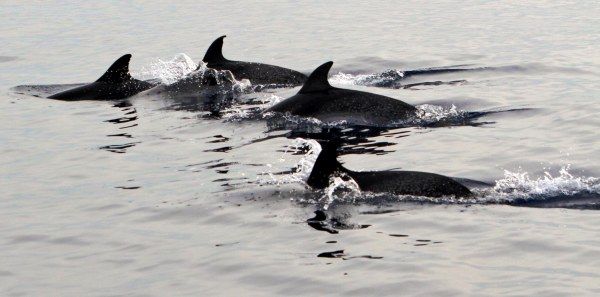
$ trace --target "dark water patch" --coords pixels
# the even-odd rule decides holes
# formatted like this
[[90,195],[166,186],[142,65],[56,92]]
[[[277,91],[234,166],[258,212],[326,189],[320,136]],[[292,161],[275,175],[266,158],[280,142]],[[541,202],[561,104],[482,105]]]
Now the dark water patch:
[[209,141],[206,143],[215,143],[226,142],[230,140],[230,138],[220,135],[216,135],[211,137],[216,138],[215,140]]
[[340,258],[343,260],[360,259],[358,258],[369,259],[383,259],[383,257],[377,256],[368,255],[350,256],[344,253],[344,250],[335,250],[337,251],[324,252],[317,255],[317,257],[322,258]]
[[212,182],[224,182],[229,181],[244,180],[248,180],[248,178],[242,177],[238,178],[222,178],[213,180]]
[[19,57],[13,56],[0,56],[0,63],[6,63],[4,62],[14,61],[19,59]]
[[376,210],[360,211],[359,214],[368,215],[373,215],[386,214],[404,211],[406,210],[400,209],[382,209],[380,210]]
[[342,257],[343,260],[347,260],[363,258],[364,259],[382,259],[385,257],[379,256],[365,255],[362,255],[358,256],[354,256],[346,257]]
[[15,236],[11,237],[11,244],[17,244],[35,242],[45,242],[47,241],[49,237],[45,235],[22,235],[18,236]]
[[54,244],[64,245],[81,246],[86,246],[91,244],[90,242],[86,241],[74,236],[68,236],[66,237],[62,237],[50,240],[47,242]]
[[225,167],[238,164],[240,163],[236,162],[222,162],[224,163],[213,164],[215,165],[211,165],[204,167],[207,169],[211,169]]
[[409,235],[403,234],[388,234],[389,236],[394,237],[409,237]]
[[115,124],[119,124],[126,123],[137,120],[139,118],[136,116],[129,117],[125,116],[124,117],[120,117],[113,119],[105,120],[104,122],[112,123]]
[[119,133],[115,134],[110,134],[106,136],[109,137],[120,137],[129,138],[133,138],[133,136],[131,134],[127,133]]
[[135,146],[142,142],[131,142],[129,143],[122,144],[108,145],[99,147],[99,149],[104,150],[115,153],[120,153],[118,154],[126,153],[127,149]]
[[133,190],[141,188],[141,186],[116,186],[115,188],[127,190]]
[[317,255],[317,257],[326,258],[342,258],[344,255],[345,257],[344,250],[335,250],[337,251],[323,252]]
[[329,214],[321,210],[317,210],[314,217],[306,220],[307,224],[314,229],[320,231],[324,231],[333,234],[339,233],[338,229],[339,230],[345,230],[364,229],[369,227],[372,225],[364,225],[351,223],[347,222],[351,215],[343,214],[338,214],[336,217],[336,214],[330,213]]
[[203,151],[205,152],[217,152],[226,153],[232,150],[234,148],[231,146],[226,146],[224,147],[217,148],[213,149],[209,149]]

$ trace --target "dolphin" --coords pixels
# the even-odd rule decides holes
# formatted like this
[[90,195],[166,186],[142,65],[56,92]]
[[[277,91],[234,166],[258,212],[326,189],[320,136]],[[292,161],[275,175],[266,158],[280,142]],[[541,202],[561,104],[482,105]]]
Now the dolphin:
[[409,119],[415,116],[417,111],[415,107],[400,100],[376,94],[354,90],[332,87],[327,80],[328,74],[333,62],[329,61],[323,64],[314,70],[297,94],[269,108],[266,112],[288,113],[294,115],[304,117],[310,117],[329,122],[336,121],[345,121],[355,125],[380,126],[389,125],[396,121],[401,121]]
[[307,76],[297,71],[277,66],[254,62],[234,61],[226,59],[222,53],[223,40],[226,36],[225,35],[216,39],[209,47],[202,61],[207,63],[207,67],[219,70],[230,70],[237,79],[248,79],[252,84],[271,85],[300,86],[306,81]]
[[238,82],[230,71],[220,71],[209,68],[195,70],[179,80],[171,84],[160,84],[135,96],[154,96],[158,95],[169,98],[190,97],[198,97],[209,96],[218,93],[224,93],[233,89],[237,82]]
[[108,100],[123,99],[134,95],[142,91],[152,88],[155,84],[145,81],[141,81],[130,76],[129,69],[129,62],[131,58],[131,54],[126,54],[115,61],[109,68],[99,79],[92,83],[71,89],[54,94],[47,98],[70,101],[83,100]]
[[365,191],[375,193],[388,193],[398,195],[410,195],[432,197],[450,196],[461,197],[469,197],[473,195],[471,191],[466,187],[452,178],[437,174],[424,172],[412,171],[378,171],[358,172],[350,170],[342,166],[337,159],[337,145],[330,142],[322,142],[322,150],[318,157],[308,178],[307,183],[310,187],[317,189],[323,189],[329,186],[330,176],[336,174],[349,177],[355,181],[361,191]]

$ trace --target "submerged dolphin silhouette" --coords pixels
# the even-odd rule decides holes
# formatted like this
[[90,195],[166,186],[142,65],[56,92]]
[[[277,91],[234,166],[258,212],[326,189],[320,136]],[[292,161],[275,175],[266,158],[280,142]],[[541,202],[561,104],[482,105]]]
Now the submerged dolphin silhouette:
[[269,108],[265,112],[274,112],[287,113],[299,116],[316,118],[322,121],[346,121],[352,124],[385,126],[397,121],[405,120],[415,116],[417,109],[413,106],[402,101],[392,98],[376,94],[361,91],[332,87],[329,83],[327,77],[333,62],[326,62],[314,70],[297,94]]
[[330,142],[321,142],[322,150],[314,164],[312,171],[307,181],[308,186],[317,189],[323,189],[329,186],[330,176],[334,174],[340,174],[345,175],[353,179],[362,191],[377,193],[388,193],[398,195],[409,195],[433,197],[449,196],[453,195],[457,197],[467,197],[472,195],[471,191],[466,187],[452,178],[437,174],[424,172],[412,171],[381,171],[359,172],[349,170],[342,166],[337,159],[337,145]]
[[129,72],[129,62],[131,58],[131,54],[126,54],[116,60],[102,76],[97,80],[89,84],[71,89],[50,96],[47,98],[71,101],[80,100],[110,100],[127,98],[145,90],[152,88],[155,84],[148,82],[139,80],[132,77]]
[[237,79],[247,79],[254,84],[270,84],[295,86],[300,85],[306,81],[307,76],[297,71],[277,66],[253,62],[235,61],[229,60],[224,57],[222,53],[223,40],[226,36],[225,35],[216,39],[209,47],[202,61],[207,63],[207,67],[219,70],[230,70]]

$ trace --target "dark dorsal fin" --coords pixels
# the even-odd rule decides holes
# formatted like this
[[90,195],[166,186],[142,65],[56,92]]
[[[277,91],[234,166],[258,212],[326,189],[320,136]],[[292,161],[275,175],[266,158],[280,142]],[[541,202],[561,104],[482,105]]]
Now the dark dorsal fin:
[[330,61],[323,64],[314,70],[309,76],[307,80],[302,87],[298,93],[305,93],[319,91],[323,91],[332,88],[328,81],[328,75],[329,71],[334,62]]
[[216,63],[226,61],[228,60],[223,57],[222,50],[223,44],[223,40],[226,36],[227,35],[223,35],[215,40],[210,46],[207,51],[203,59],[203,62],[208,63]]
[[313,167],[310,175],[307,181],[308,185],[316,189],[322,189],[328,187],[329,185],[330,176],[336,172],[347,172],[347,170],[341,165],[337,159],[338,154],[337,150],[342,144],[335,140],[333,141],[319,141],[322,149]]
[[129,63],[131,58],[131,54],[126,54],[121,57],[114,62],[109,68],[97,81],[98,82],[117,83],[125,81],[132,79],[129,72]]

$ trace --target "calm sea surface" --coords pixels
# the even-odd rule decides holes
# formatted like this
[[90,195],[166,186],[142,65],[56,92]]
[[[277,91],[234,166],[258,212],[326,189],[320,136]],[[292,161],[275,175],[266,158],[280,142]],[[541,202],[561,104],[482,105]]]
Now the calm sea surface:
[[[182,1],[172,2],[126,1],[1,1],[0,10],[0,296],[371,296],[600,296],[600,17],[600,3],[593,1],[422,2],[294,1]],[[293,172],[314,160],[314,154],[300,148],[315,141],[290,136],[288,129],[251,114],[295,93],[297,89],[277,89],[244,95],[244,101],[209,115],[195,103],[139,96],[127,102],[63,102],[43,98],[61,87],[24,88],[15,86],[94,82],[116,58],[131,52],[133,76],[172,82],[194,68],[214,38],[226,34],[224,53],[229,59],[265,62],[308,73],[325,61],[335,61],[330,80],[333,85],[391,96],[420,107],[431,119],[449,119],[461,124],[393,129],[354,146],[355,152],[339,157],[346,167],[356,170],[418,170],[483,181],[496,185],[469,201],[430,200],[408,197],[347,196],[312,192],[300,181],[309,169]],[[448,66],[464,67],[471,70],[386,80],[389,73]],[[316,210],[325,210],[332,233],[320,231],[306,224]],[[462,124],[465,114],[471,112],[484,114]],[[570,206],[544,208],[529,206]]]

